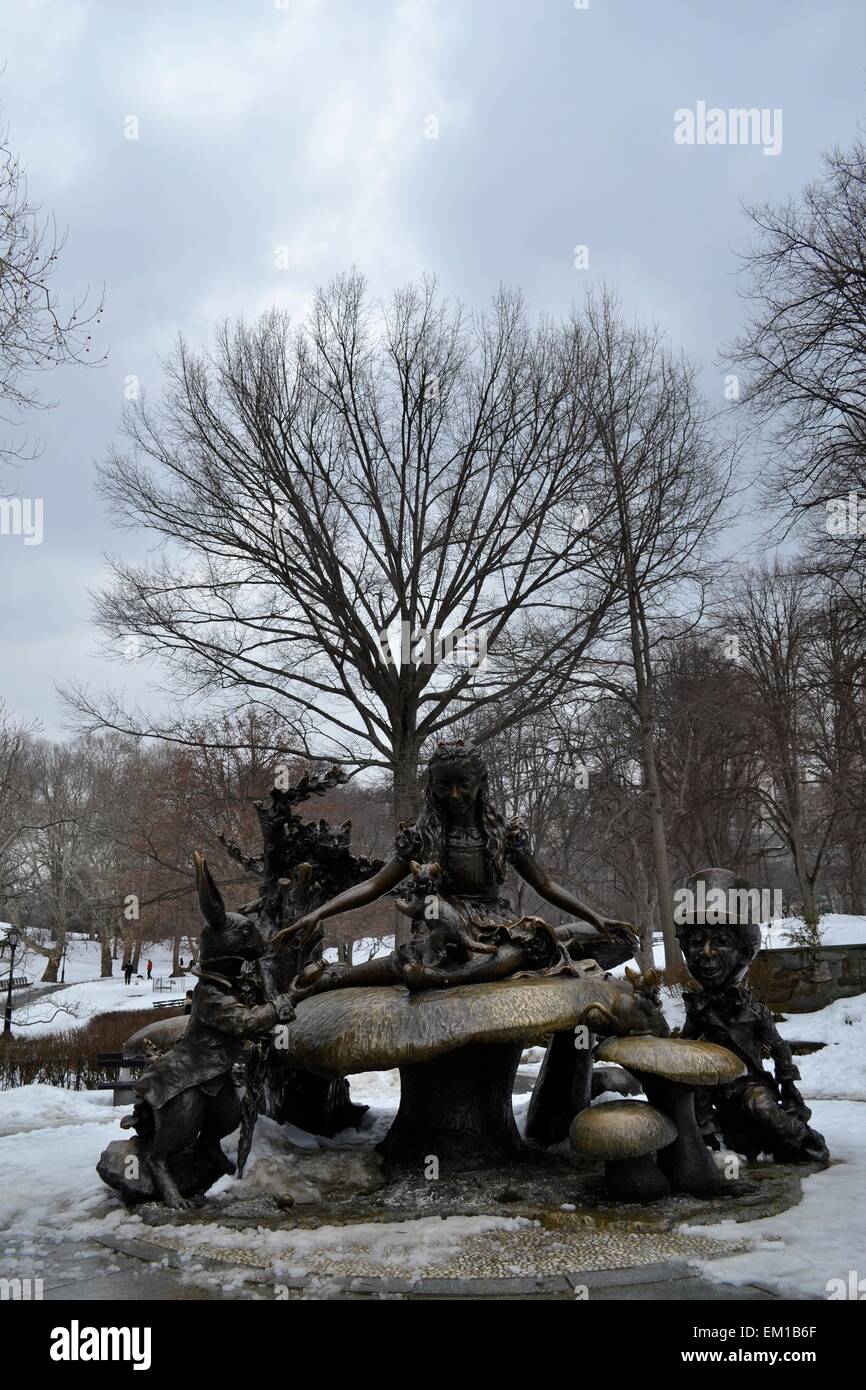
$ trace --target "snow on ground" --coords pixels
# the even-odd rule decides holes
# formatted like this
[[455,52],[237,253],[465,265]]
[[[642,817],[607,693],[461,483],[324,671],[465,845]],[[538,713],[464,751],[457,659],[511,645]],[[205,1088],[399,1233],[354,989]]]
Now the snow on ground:
[[814,1104],[811,1124],[824,1134],[833,1157],[830,1169],[804,1178],[802,1201],[795,1207],[776,1216],[749,1223],[727,1222],[707,1228],[681,1228],[717,1238],[753,1237],[757,1248],[745,1253],[699,1263],[702,1272],[710,1279],[738,1284],[758,1282],[769,1286],[784,1296],[796,1293],[826,1299],[829,1280],[842,1279],[847,1284],[850,1270],[856,1271],[858,1279],[866,1276],[866,1203],[862,1200],[866,1181],[866,1106],[861,1102],[819,1101]]
[[[821,944],[828,946],[848,945],[866,943],[866,916],[830,913],[822,916],[819,925]],[[775,919],[761,925],[763,949],[777,949],[790,947],[791,943],[789,934],[793,931],[803,931],[805,926],[803,919],[791,917]]]
[[[100,978],[101,950],[100,943],[78,934],[67,935],[67,952],[65,966],[65,983],[69,984]],[[16,952],[15,974],[24,974],[35,986],[39,984],[48,959],[47,953],[30,947],[25,950]],[[155,943],[142,953],[141,970],[142,977],[146,974],[146,960],[151,959],[154,965],[153,976],[169,975],[172,968],[172,944]],[[8,952],[0,958],[0,975],[8,971]],[[121,977],[122,960],[120,955],[113,963],[115,974]],[[183,951],[184,958],[188,956],[188,951]],[[0,923],[0,933],[4,929]],[[63,968],[62,964],[57,977]]]
[[116,1011],[148,1009],[158,1002],[173,999],[182,1000],[187,990],[195,987],[195,976],[184,976],[173,979],[169,991],[156,991],[152,982],[134,977],[127,987],[122,976],[91,980],[54,991],[15,1010],[13,1023],[22,1029],[26,1023],[28,1036],[38,1036],[81,1026],[95,1014]]
[[[119,959],[113,962],[115,975],[104,979],[100,978],[100,944],[78,935],[69,935],[64,988],[56,989],[29,1004],[16,1005],[13,1022],[31,1037],[81,1026],[96,1013],[147,1008],[159,1001],[181,997],[197,983],[192,975],[171,979],[169,990],[156,990],[155,981],[168,983],[172,967],[172,948],[170,944],[155,943],[142,953],[141,973],[126,986]],[[21,957],[16,956],[16,974],[24,974],[38,989],[48,956],[29,948]],[[146,959],[153,960],[153,979],[148,982],[146,975]],[[8,959],[0,960],[0,975],[8,968]]]
[[[812,1123],[826,1136],[834,1160],[827,1171],[803,1178],[803,1201],[789,1212],[757,1222],[714,1226],[701,1233],[717,1237],[752,1236],[755,1250],[700,1264],[707,1277],[737,1283],[759,1282],[785,1293],[826,1298],[828,1280],[866,1277],[866,1102],[866,995],[839,1001],[819,1012],[793,1016],[779,1028],[786,1037],[827,1042],[823,1051],[797,1059],[803,1077],[801,1089],[814,1110]],[[71,1092],[41,1084],[0,1093],[0,1227],[4,1232],[4,1275],[50,1273],[54,1248],[66,1241],[86,1242],[107,1234],[131,1236],[143,1233],[141,1218],[128,1214],[95,1174],[95,1163],[108,1141],[125,1136],[118,1123],[127,1110],[111,1106],[109,1092]],[[377,1227],[323,1227],[310,1232],[259,1233],[281,1244],[273,1250],[286,1274],[301,1270],[319,1249],[337,1249],[401,1266],[410,1250],[418,1269],[449,1256],[466,1236],[482,1229],[511,1228],[513,1220],[492,1218],[486,1227],[456,1217],[445,1222],[436,1218]],[[298,1149],[334,1146],[263,1121],[258,1127],[243,1186],[267,1191]],[[399,1073],[390,1071],[352,1076],[352,1097],[371,1107],[360,1133],[340,1135],[337,1142],[354,1150],[385,1133],[399,1102]],[[139,983],[126,988],[121,978],[73,982],[63,994],[76,995],[82,1018],[106,1009],[141,1007],[161,996]],[[835,939],[844,930],[850,940],[866,940],[866,918],[824,918]],[[528,1081],[537,1073],[542,1054],[535,1048],[525,1054],[519,1073]],[[665,990],[664,1009],[671,1023],[680,1021],[681,1004],[678,992]],[[239,1233],[209,1224],[207,1243],[230,1245]],[[192,1270],[203,1235],[192,1228],[185,1269]],[[515,1115],[522,1128],[529,1096],[515,1097]],[[226,1177],[212,1191],[217,1200],[238,1186]],[[60,991],[40,1003],[50,1005],[62,995]],[[165,963],[153,954],[157,974]],[[71,1026],[68,1018],[52,1026]]]
[[824,1099],[848,1099],[866,1102],[866,994],[838,1000],[822,1010],[813,1013],[792,1015],[778,1025],[781,1035],[790,1040],[824,1041],[827,1045],[818,1052],[794,1058],[803,1078],[801,1088],[809,1097]]
[[[332,1225],[326,1224],[313,1229],[293,1228],[281,1230],[257,1229],[255,1233],[256,1250],[269,1255],[276,1278],[302,1275],[315,1266],[316,1256],[323,1254],[353,1263],[372,1258],[379,1267],[400,1269],[402,1277],[422,1277],[427,1267],[457,1257],[463,1239],[493,1230],[509,1231],[534,1224],[524,1218],[489,1216],[452,1216],[445,1219],[437,1216],[395,1221]],[[190,1261],[204,1247],[231,1250],[250,1246],[250,1232],[210,1223],[206,1226],[192,1225],[183,1228],[183,1258]]]

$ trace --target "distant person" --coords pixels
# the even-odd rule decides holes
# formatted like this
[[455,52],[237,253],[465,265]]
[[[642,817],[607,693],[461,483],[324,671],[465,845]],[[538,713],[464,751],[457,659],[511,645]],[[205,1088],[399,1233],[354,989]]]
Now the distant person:
[[152,977],[153,964],[152,960],[148,959],[146,968],[147,970],[147,978],[149,982]]
[[127,986],[131,983],[131,979],[133,972],[133,967],[131,962],[125,962],[123,966],[123,971],[125,979],[125,983]]
[[185,996],[186,1001],[183,1010],[183,1014],[187,1015],[191,1014],[192,1008],[193,990],[187,990]]
[[184,969],[184,961],[182,955],[179,960],[179,968],[182,972]]

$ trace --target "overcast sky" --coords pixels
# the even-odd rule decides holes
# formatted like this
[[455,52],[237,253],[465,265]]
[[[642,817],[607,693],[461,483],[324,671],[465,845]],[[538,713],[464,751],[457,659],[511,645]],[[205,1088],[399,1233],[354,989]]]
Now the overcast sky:
[[[44,384],[58,408],[30,422],[44,444],[43,459],[14,482],[21,495],[44,498],[44,539],[39,546],[0,535],[2,693],[16,713],[59,733],[64,716],[53,683],[69,676],[139,694],[147,673],[100,659],[87,594],[103,580],[103,554],[143,544],[109,527],[93,487],[93,464],[118,437],[125,378],[134,374],[150,392],[160,389],[160,361],[179,332],[202,344],[223,315],[253,315],[275,302],[302,314],[315,284],[356,263],[379,295],[426,270],[437,273],[446,291],[480,304],[503,282],[523,287],[534,310],[565,311],[593,276],[616,282],[628,307],[656,319],[703,364],[707,394],[722,400],[720,346],[742,323],[734,253],[747,234],[739,202],[785,198],[818,171],[820,150],[852,139],[866,107],[866,9],[861,0],[726,0],[592,0],[581,10],[570,0],[252,0],[144,4],[123,0],[0,0],[0,92],[13,145],[28,161],[31,190],[70,232],[58,282],[66,289],[105,284],[107,307],[93,349],[109,353],[101,370],[59,372]],[[703,101],[710,107],[756,107],[782,111],[782,148],[775,156],[753,145],[679,145],[673,113]],[[574,268],[577,245],[589,247],[589,270]],[[289,247],[288,268],[275,267],[275,247]]]

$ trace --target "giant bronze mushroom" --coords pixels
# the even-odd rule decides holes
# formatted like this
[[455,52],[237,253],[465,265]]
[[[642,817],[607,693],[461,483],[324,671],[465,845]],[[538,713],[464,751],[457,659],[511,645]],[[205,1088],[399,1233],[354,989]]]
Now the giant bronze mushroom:
[[641,1035],[609,1038],[596,1052],[600,1061],[619,1064],[635,1075],[642,1085],[650,1103],[669,1117],[676,1126],[677,1138],[658,1154],[658,1163],[674,1190],[708,1197],[721,1191],[722,1180],[698,1128],[694,1110],[694,1088],[730,1083],[745,1073],[744,1064],[732,1053],[719,1045],[676,1038]]
[[399,1068],[401,1077],[401,1106],[381,1149],[389,1166],[415,1165],[432,1156],[453,1169],[477,1168],[515,1161],[524,1150],[512,1112],[512,1086],[522,1049],[546,1036],[572,1029],[591,1002],[615,1009],[620,992],[627,987],[596,970],[580,975],[519,978],[412,993],[399,986],[341,989],[309,997],[298,1005],[296,1019],[286,1027],[284,1045],[295,1063],[326,1076]]

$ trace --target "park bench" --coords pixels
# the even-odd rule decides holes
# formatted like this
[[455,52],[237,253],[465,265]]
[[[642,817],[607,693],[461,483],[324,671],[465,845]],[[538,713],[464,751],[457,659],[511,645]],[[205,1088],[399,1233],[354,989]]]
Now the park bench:
[[[33,983],[22,974],[21,976],[13,976],[11,980],[11,986],[12,990],[29,989]],[[10,979],[8,974],[0,978],[0,993],[7,992],[10,987]]]
[[172,998],[164,1000],[157,1000],[152,1003],[152,1008],[159,1010],[182,1008],[187,1002],[183,996],[178,998]]
[[135,1102],[136,1096],[131,1085],[138,1071],[146,1063],[147,1058],[143,1056],[133,1057],[125,1057],[122,1052],[97,1053],[97,1062],[108,1072],[114,1072],[114,1079],[98,1082],[97,1090],[111,1090],[113,1094],[113,1105],[127,1105]]

